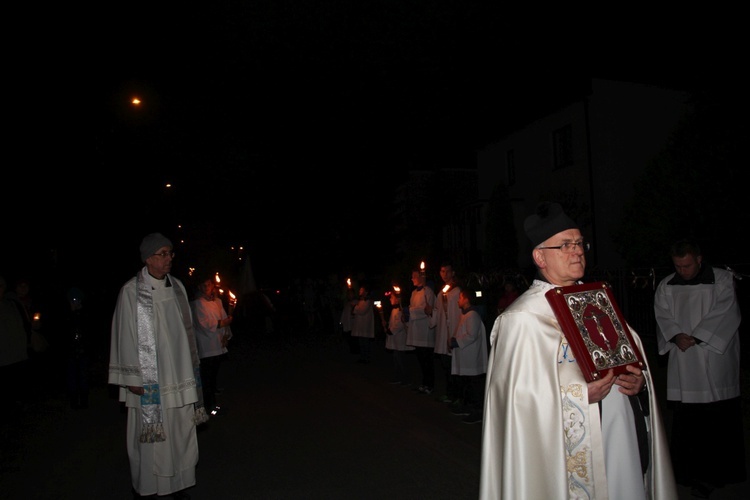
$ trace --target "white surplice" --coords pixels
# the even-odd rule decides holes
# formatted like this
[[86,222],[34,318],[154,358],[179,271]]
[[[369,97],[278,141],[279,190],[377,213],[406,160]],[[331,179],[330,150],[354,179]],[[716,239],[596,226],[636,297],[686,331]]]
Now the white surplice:
[[152,285],[153,313],[153,326],[156,333],[156,346],[162,417],[166,440],[152,443],[139,443],[143,423],[141,415],[141,397],[129,391],[126,386],[144,386],[139,354],[136,277],[132,278],[121,288],[113,316],[108,383],[119,386],[119,398],[127,408],[127,450],[130,462],[131,476],[134,489],[142,495],[165,495],[196,485],[195,470],[199,457],[194,405],[198,400],[197,385],[191,353],[190,340],[185,327],[186,315],[191,316],[186,290],[181,282],[170,275],[166,276],[171,286],[165,288],[166,280],[157,280],[149,275],[145,267],[140,272],[142,277]]

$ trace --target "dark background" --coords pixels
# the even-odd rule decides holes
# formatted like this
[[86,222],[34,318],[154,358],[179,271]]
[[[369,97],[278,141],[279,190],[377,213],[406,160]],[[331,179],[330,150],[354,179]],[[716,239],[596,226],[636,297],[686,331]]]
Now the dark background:
[[[10,151],[2,189],[7,224],[0,271],[9,275],[46,273],[51,267],[64,276],[86,274],[120,283],[140,266],[136,247],[145,233],[160,230],[174,240],[180,257],[175,266],[188,266],[188,257],[209,255],[241,244],[262,286],[311,274],[342,272],[341,264],[373,274],[389,260],[393,245],[388,233],[393,188],[409,169],[475,168],[475,150],[586,90],[590,77],[632,80],[685,89],[722,86],[741,71],[739,17],[729,12],[567,12],[522,13],[488,1],[472,2],[308,2],[276,0],[193,5],[175,3],[115,2],[95,7],[22,8],[8,15],[19,33],[10,46],[8,147]],[[137,108],[129,103],[133,95],[143,100]]]

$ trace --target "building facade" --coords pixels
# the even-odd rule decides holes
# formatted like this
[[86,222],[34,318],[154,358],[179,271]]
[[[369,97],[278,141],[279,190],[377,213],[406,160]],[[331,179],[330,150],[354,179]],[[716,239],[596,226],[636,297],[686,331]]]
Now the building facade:
[[622,216],[622,205],[632,194],[634,181],[644,168],[666,145],[675,126],[690,110],[688,93],[637,83],[593,79],[588,95],[561,108],[488,145],[477,152],[478,196],[485,205],[497,183],[505,183],[510,197],[517,240],[519,244],[519,268],[529,267],[531,248],[523,232],[523,221],[541,200],[556,200],[561,202],[582,227],[585,238],[592,242],[593,248],[589,257],[590,265],[606,268],[619,267],[624,263],[616,251],[612,236]]

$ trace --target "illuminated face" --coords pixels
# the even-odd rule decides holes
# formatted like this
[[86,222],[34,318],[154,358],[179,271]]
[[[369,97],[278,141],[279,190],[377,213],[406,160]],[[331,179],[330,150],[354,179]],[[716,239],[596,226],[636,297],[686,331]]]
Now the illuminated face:
[[[539,246],[544,248],[535,248],[532,255],[537,266],[548,281],[557,286],[566,286],[573,285],[584,276],[586,263],[584,246],[578,242],[584,242],[579,229],[568,229],[551,237]],[[561,248],[549,248],[553,247],[561,247],[567,243],[574,244],[571,251],[565,251]]]
[[447,265],[445,266],[441,266],[440,270],[440,274],[441,278],[444,282],[444,283],[448,284],[452,283],[455,273],[451,265]]
[[200,284],[200,289],[203,294],[207,297],[212,297],[216,286],[215,280],[211,278],[206,280]]
[[421,277],[419,272],[417,271],[413,271],[412,274],[411,279],[414,286],[419,286],[421,283]]

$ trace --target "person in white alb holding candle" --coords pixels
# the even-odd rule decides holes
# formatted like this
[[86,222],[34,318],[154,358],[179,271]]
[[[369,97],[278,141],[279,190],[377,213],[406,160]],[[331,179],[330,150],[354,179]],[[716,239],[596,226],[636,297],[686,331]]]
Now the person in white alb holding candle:
[[451,350],[449,345],[450,339],[454,337],[462,314],[459,305],[460,286],[455,281],[455,271],[451,262],[443,261],[440,267],[440,275],[444,285],[437,293],[435,304],[430,316],[429,325],[435,328],[435,338],[434,353],[438,360],[441,372],[445,379],[445,393],[438,400],[448,404],[453,403],[457,406],[461,404],[461,394],[457,386],[458,384],[452,372]]
[[415,351],[420,368],[422,377],[421,384],[418,388],[418,392],[425,394],[431,394],[434,389],[435,383],[434,351],[435,341],[435,328],[429,325],[429,315],[432,314],[436,298],[434,291],[426,283],[426,276],[422,270],[413,270],[411,277],[414,288],[410,296],[407,338],[407,345],[415,347]]
[[222,415],[227,409],[222,410],[217,404],[216,397],[218,390],[218,378],[221,364],[228,353],[227,344],[232,337],[231,326],[233,318],[224,310],[224,306],[217,294],[216,283],[212,275],[204,273],[199,280],[197,296],[191,303],[191,307],[199,357],[205,408],[215,416]]
[[405,385],[409,385],[409,376],[406,364],[406,352],[413,351],[414,347],[406,345],[407,329],[406,325],[402,320],[403,312],[400,295],[392,292],[389,298],[391,306],[391,310],[388,322],[385,329],[386,336],[385,343],[386,350],[390,351],[392,356],[394,371],[391,383]]

